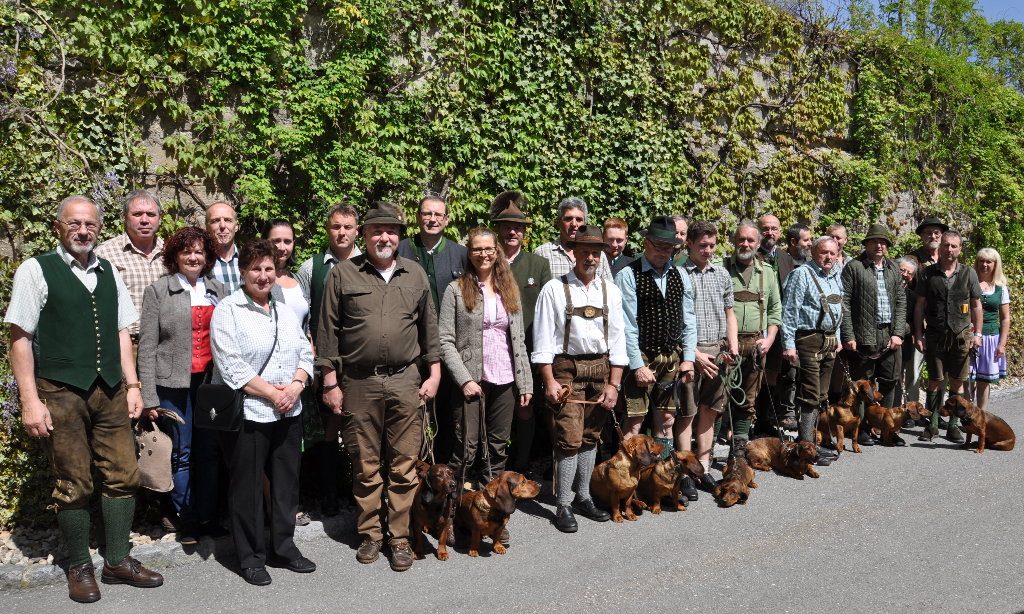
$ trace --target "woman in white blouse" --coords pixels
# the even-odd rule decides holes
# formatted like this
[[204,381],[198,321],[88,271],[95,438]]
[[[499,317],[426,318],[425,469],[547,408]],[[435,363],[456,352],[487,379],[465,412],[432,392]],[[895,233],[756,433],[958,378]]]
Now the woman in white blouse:
[[[245,393],[243,425],[239,431],[224,433],[224,445],[230,470],[229,498],[231,511],[231,529],[244,580],[255,585],[267,585],[272,581],[265,567],[268,561],[298,573],[310,573],[316,566],[301,554],[294,543],[295,515],[298,508],[300,447],[302,433],[300,396],[313,371],[311,347],[294,312],[278,304],[270,294],[277,278],[273,246],[267,241],[257,241],[243,246],[238,257],[243,286],[220,303],[214,311],[211,334],[215,368],[214,379]],[[265,467],[270,481],[271,497],[271,551],[268,559],[263,527],[262,480]]]

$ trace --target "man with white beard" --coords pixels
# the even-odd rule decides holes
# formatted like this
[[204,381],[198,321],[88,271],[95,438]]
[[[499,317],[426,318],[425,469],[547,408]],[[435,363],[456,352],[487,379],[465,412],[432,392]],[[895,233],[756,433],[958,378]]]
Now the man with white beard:
[[734,293],[734,310],[738,326],[738,348],[741,359],[742,387],[746,396],[743,403],[733,403],[730,395],[733,425],[733,449],[742,448],[749,439],[749,432],[755,416],[755,403],[760,390],[766,357],[777,336],[782,314],[780,293],[776,274],[770,266],[756,257],[759,240],[759,228],[752,220],[741,220],[733,234],[734,255],[725,258],[724,266],[732,278]]
[[[342,437],[353,462],[353,494],[358,509],[357,530],[363,540],[357,551],[356,560],[365,565],[376,561],[383,544],[382,509],[385,504],[392,570],[403,571],[411,567],[414,558],[409,543],[411,510],[418,482],[415,464],[420,453],[423,430],[419,405],[435,397],[441,375],[438,322],[427,275],[415,261],[397,256],[397,247],[405,223],[380,202],[366,214],[361,230],[366,253],[338,263],[328,275],[316,336],[317,363],[323,375],[322,402],[335,414],[344,415]],[[421,357],[428,370],[429,376],[422,382],[417,362]]]

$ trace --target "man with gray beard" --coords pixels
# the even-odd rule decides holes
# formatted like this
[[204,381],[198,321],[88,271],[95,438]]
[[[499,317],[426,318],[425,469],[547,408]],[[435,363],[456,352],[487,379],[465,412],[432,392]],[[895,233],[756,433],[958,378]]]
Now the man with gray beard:
[[733,449],[742,448],[748,440],[751,426],[755,416],[755,403],[760,390],[765,359],[777,336],[782,312],[778,281],[772,267],[755,257],[758,251],[759,231],[758,226],[750,220],[742,220],[733,234],[734,255],[725,258],[724,266],[732,278],[734,293],[734,309],[738,326],[738,348],[741,361],[742,385],[745,395],[743,403],[737,403],[729,396],[732,414]]
[[[387,506],[386,517],[390,536],[391,568],[401,572],[412,566],[414,557],[409,545],[411,509],[417,484],[415,464],[420,453],[422,434],[420,404],[435,397],[441,375],[438,323],[427,275],[414,261],[397,256],[397,246],[405,223],[381,203],[367,213],[360,229],[367,250],[364,254],[338,263],[328,274],[316,337],[317,363],[323,375],[322,401],[333,413],[343,416],[342,436],[353,463],[353,495],[358,508],[357,531],[363,539],[355,558],[365,565],[378,559],[384,536],[382,507]],[[423,381],[416,363],[422,358],[429,376]]]

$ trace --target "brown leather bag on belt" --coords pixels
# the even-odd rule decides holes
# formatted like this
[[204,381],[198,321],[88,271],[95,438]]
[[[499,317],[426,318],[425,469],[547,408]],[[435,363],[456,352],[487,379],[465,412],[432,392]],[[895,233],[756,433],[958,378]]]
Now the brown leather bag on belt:
[[[140,473],[140,486],[156,492],[170,492],[174,487],[171,467],[171,455],[173,444],[170,436],[159,428],[147,417],[141,417],[133,428],[137,446],[138,462]],[[156,411],[162,416],[175,421],[184,425],[184,420],[176,413],[170,410],[161,408]]]

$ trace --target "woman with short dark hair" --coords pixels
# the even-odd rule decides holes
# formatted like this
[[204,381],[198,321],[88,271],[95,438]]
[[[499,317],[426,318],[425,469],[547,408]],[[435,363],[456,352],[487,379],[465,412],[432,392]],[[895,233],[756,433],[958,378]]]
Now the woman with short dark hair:
[[215,305],[229,294],[227,289],[209,274],[216,259],[213,240],[204,230],[196,227],[186,227],[174,233],[164,244],[163,261],[169,273],[145,289],[141,316],[138,364],[144,404],[151,419],[156,419],[158,407],[177,413],[183,424],[163,417],[158,420],[161,429],[169,433],[173,444],[171,456],[173,487],[169,497],[180,522],[178,537],[183,544],[195,544],[200,534],[221,535],[224,530],[217,525],[217,500],[218,446],[215,434],[193,427],[193,411],[197,389],[211,363],[210,324]]
[[[317,567],[301,554],[294,543],[295,517],[299,502],[299,477],[302,405],[299,397],[313,374],[313,357],[311,347],[294,312],[274,299],[272,293],[276,280],[275,249],[265,240],[248,244],[240,251],[239,262],[242,286],[219,304],[214,313],[212,325],[212,344],[215,367],[214,382],[223,382],[245,396],[243,403],[244,420],[239,431],[222,433],[231,474],[229,490],[232,535],[244,579],[253,585],[268,585],[272,580],[265,567],[268,561],[298,573],[310,573]],[[264,470],[270,481],[271,505],[269,559],[264,534],[262,486]]]

